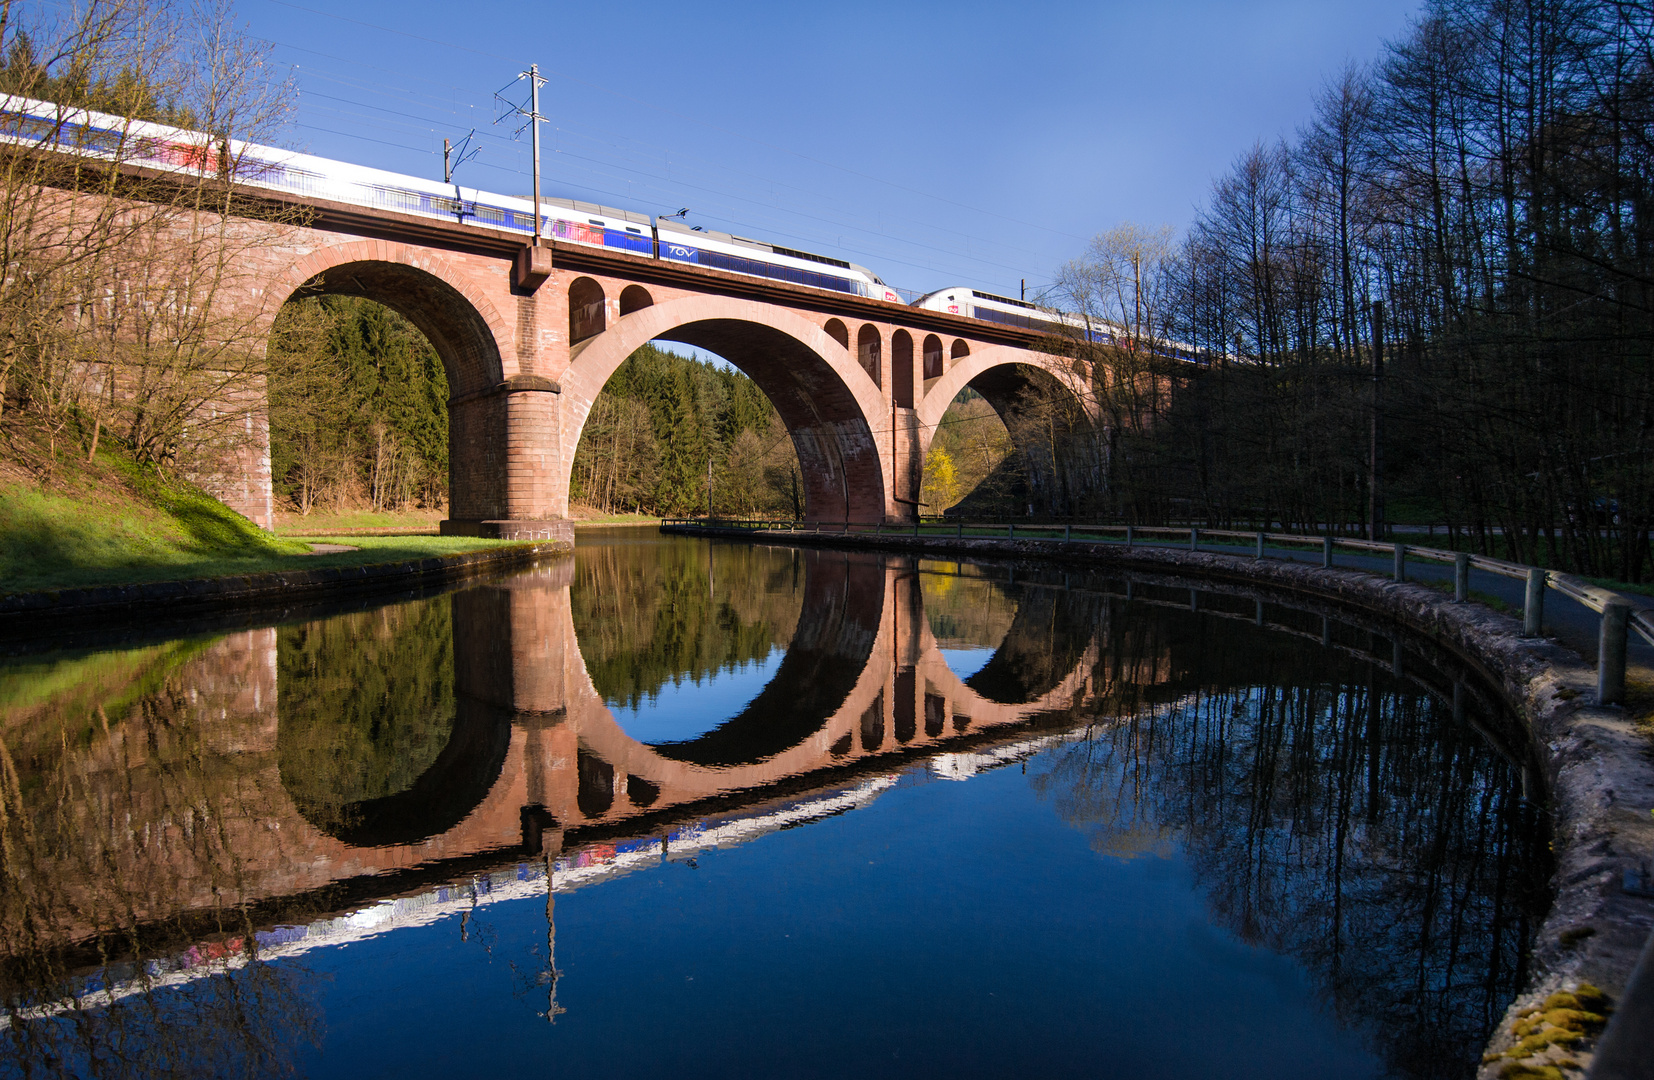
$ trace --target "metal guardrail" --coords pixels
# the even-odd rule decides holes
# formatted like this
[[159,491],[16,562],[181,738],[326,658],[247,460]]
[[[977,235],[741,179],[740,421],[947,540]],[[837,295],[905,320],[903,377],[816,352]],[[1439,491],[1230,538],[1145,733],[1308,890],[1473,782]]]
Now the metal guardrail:
[[1594,585],[1577,576],[1473,554],[1423,546],[1320,535],[1155,526],[1113,525],[990,524],[919,522],[908,524],[771,520],[751,518],[663,518],[662,526],[732,529],[804,535],[896,535],[950,539],[1006,539],[1061,544],[1079,542],[1122,542],[1129,549],[1141,543],[1148,546],[1187,545],[1188,550],[1199,550],[1203,541],[1244,542],[1253,547],[1253,559],[1263,559],[1267,546],[1320,549],[1323,567],[1333,567],[1336,553],[1389,554],[1393,559],[1393,579],[1404,582],[1409,559],[1454,564],[1454,601],[1467,602],[1470,594],[1470,573],[1474,569],[1526,582],[1523,610],[1524,635],[1537,638],[1541,634],[1545,589],[1552,588],[1601,616],[1599,631],[1598,703],[1624,704],[1626,655],[1630,630],[1654,646],[1654,609],[1637,607],[1623,594]]

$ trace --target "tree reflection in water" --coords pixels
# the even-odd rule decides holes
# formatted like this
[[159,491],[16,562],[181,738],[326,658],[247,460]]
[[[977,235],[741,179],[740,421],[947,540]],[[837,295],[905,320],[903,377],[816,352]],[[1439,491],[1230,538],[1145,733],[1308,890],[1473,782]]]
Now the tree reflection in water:
[[[37,697],[7,711],[0,741],[0,1024],[0,1077],[71,1076],[135,1078],[259,1076],[289,1072],[299,1045],[319,1042],[321,1021],[314,981],[301,966],[258,963],[254,923],[240,901],[247,872],[233,831],[236,823],[268,805],[258,782],[221,764],[259,737],[258,699],[269,696],[267,656],[274,631],[255,631],[197,647],[104,654],[95,679],[58,680],[42,671]],[[182,965],[223,975],[169,986],[167,976]],[[103,988],[136,984],[141,991],[108,1004]],[[192,910],[183,900],[194,895],[208,900]]]
[[216,977],[153,991],[103,1008],[73,1006],[52,1019],[16,1024],[0,1033],[0,1077],[94,1077],[121,1080],[257,1077],[292,1074],[300,1045],[320,1045],[322,1033],[316,979],[297,966],[254,962]]
[[[1472,726],[1454,718],[1452,705],[1376,667],[1325,649],[1307,656],[1301,647],[1269,650],[1267,640],[1209,650],[1199,616],[1162,613],[1126,620],[1107,659],[1116,692],[1084,739],[1050,753],[1032,786],[1099,853],[1122,858],[1167,855],[1176,847],[1209,901],[1214,921],[1246,943],[1293,957],[1308,970],[1341,1023],[1366,1031],[1393,1074],[1419,1078],[1469,1075],[1493,1026],[1523,980],[1528,936],[1545,911],[1547,862],[1537,810],[1523,800],[1521,769],[1500,756]],[[1170,663],[1177,697],[1142,693],[1156,684],[1132,676]]]

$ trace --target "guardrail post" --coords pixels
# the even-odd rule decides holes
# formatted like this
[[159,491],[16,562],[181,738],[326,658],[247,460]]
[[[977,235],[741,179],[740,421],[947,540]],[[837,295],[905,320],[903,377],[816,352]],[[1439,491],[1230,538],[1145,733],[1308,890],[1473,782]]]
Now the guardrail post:
[[1618,600],[1606,603],[1601,618],[1599,636],[1598,703],[1603,705],[1624,704],[1629,617],[1631,610],[1630,605]]
[[1071,542],[1071,524],[1065,524],[1063,541],[1066,543]]
[[1524,608],[1524,637],[1541,637],[1542,628],[1544,592],[1546,581],[1545,571],[1536,567],[1530,567],[1527,580]]
[[956,539],[962,540],[963,536],[963,524],[961,522],[956,524]]
[[1198,592],[1194,589],[1190,589],[1189,610],[1192,612],[1199,612]]
[[1014,539],[1014,522],[1010,522],[1007,527],[1007,539]]
[[920,534],[920,522],[916,519],[914,526],[914,530],[913,534],[916,539]]
[[1264,604],[1262,600],[1255,600],[1255,613],[1254,622],[1256,626],[1261,627],[1265,625],[1265,621]]
[[1266,533],[1260,530],[1256,536],[1256,543],[1255,558],[1260,560],[1264,558],[1265,540]]
[[1322,562],[1323,568],[1331,568],[1333,565],[1333,540],[1331,536],[1323,536]]
[[1468,601],[1470,589],[1471,554],[1465,552],[1455,554],[1454,575],[1454,599],[1456,603],[1464,603]]
[[1199,542],[1199,528],[1190,528],[1190,551],[1197,551]]
[[1403,542],[1397,541],[1394,546],[1394,581],[1403,583],[1406,579],[1406,546]]
[[1125,544],[1129,552],[1134,547],[1134,526],[1128,524],[1126,527]]

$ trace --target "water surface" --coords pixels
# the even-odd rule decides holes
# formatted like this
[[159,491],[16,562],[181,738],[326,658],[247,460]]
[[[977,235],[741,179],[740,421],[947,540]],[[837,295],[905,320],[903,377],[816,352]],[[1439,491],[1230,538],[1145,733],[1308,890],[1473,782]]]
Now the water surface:
[[622,530],[582,535],[574,557],[457,591],[249,631],[17,657],[0,671],[0,945],[6,1013],[1,1074],[361,1077],[465,1073],[732,1076],[961,1075],[1470,1077],[1488,1032],[1522,981],[1527,939],[1546,906],[1543,807],[1520,735],[1493,696],[1452,658],[1348,614],[1189,588],[1186,583],[694,540]]

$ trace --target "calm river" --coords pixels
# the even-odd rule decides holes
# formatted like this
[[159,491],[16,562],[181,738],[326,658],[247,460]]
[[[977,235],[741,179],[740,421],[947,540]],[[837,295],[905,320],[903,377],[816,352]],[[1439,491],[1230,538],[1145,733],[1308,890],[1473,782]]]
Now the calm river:
[[1157,579],[668,538],[645,529],[582,533],[573,557],[457,591],[292,615],[277,625],[140,630],[45,651],[37,642],[0,659],[0,1076],[743,1076],[1471,1077],[1487,1035],[1521,982],[1528,938],[1548,904],[1544,806],[1519,731],[1471,671],[1354,615]]

